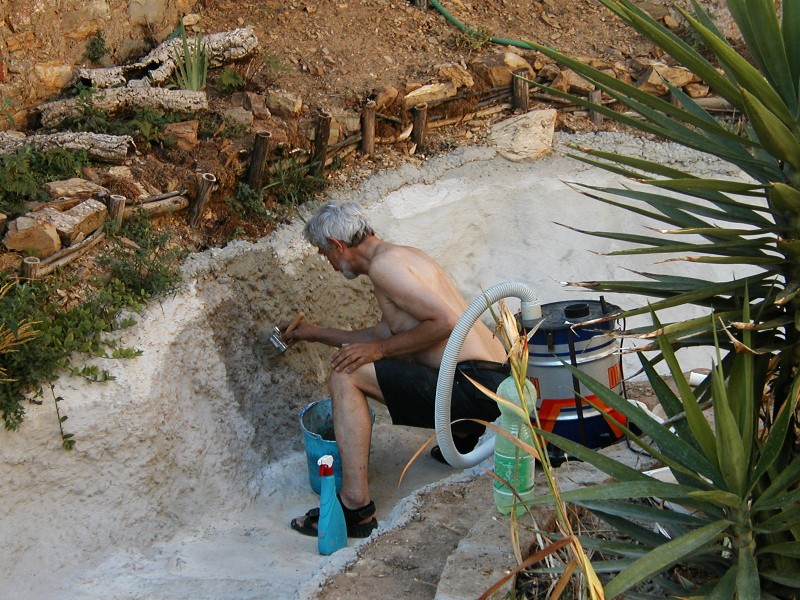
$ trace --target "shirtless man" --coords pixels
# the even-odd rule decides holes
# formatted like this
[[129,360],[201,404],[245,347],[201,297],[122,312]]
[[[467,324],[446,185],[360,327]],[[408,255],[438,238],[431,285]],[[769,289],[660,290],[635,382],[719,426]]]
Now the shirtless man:
[[[367,274],[382,314],[380,322],[371,327],[354,331],[318,327],[304,320],[286,339],[320,342],[338,348],[332,357],[329,387],[333,405],[334,428],[340,451],[343,477],[340,497],[349,537],[367,537],[378,526],[368,487],[368,461],[371,433],[371,424],[367,398],[386,404],[394,424],[433,428],[435,419],[435,392],[442,355],[449,336],[467,304],[450,278],[434,260],[418,249],[389,243],[376,236],[358,203],[328,203],[321,207],[307,222],[304,232],[306,238],[327,258],[334,269],[350,279]],[[470,331],[464,342],[453,388],[451,407],[451,419],[476,418],[492,421],[500,414],[495,402],[484,395],[464,377],[463,372],[494,391],[507,374],[504,348],[480,320]],[[475,422],[461,422],[452,427],[458,451],[466,452],[474,447],[484,428]],[[315,536],[319,509],[313,509],[305,515],[292,520],[291,526],[302,533]],[[444,462],[437,445],[431,452],[434,457]]]

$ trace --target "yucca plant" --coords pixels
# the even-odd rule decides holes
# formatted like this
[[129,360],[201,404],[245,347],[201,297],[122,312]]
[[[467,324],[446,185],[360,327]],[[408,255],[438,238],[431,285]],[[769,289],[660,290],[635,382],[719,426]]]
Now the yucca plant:
[[[644,446],[668,465],[678,484],[660,483],[564,440],[553,440],[570,453],[589,460],[621,482],[564,496],[581,501],[641,543],[635,548],[620,544],[621,571],[606,587],[609,598],[677,564],[698,563],[714,582],[704,589],[713,598],[796,597],[800,584],[800,529],[798,432],[796,428],[800,271],[800,0],[783,0],[780,14],[771,0],[728,0],[727,5],[741,32],[750,60],[737,53],[714,26],[711,17],[693,0],[694,14],[682,11],[687,24],[718,61],[719,68],[628,0],[599,0],[610,10],[661,48],[679,64],[691,70],[747,119],[741,131],[715,118],[681,90],[669,85],[674,103],[642,91],[545,46],[530,42],[530,46],[568,66],[640,117],[636,118],[554,89],[548,90],[632,127],[718,157],[738,166],[751,180],[747,182],[707,179],[636,157],[581,148],[575,158],[650,185],[646,188],[577,186],[587,196],[663,223],[665,228],[655,234],[633,235],[610,231],[578,231],[634,245],[612,255],[667,254],[668,260],[717,264],[749,273],[711,282],[693,277],[640,272],[640,280],[574,282],[580,286],[598,291],[637,294],[661,300],[624,312],[622,318],[690,304],[706,307],[713,316],[653,325],[632,333],[654,340],[675,376],[681,393],[672,395],[648,360],[642,362],[668,416],[677,420],[672,430],[654,426],[651,419],[580,374],[576,374],[601,400],[624,413],[654,439],[654,446]],[[674,358],[674,346],[718,344],[721,356],[699,399],[713,401],[714,430],[707,423]],[[620,498],[656,497],[689,507],[691,514],[613,502]],[[674,531],[668,537],[653,533],[639,523],[656,520]],[[725,337],[717,339],[717,328],[724,327]]]
[[182,22],[181,27],[181,44],[179,48],[174,50],[174,58],[176,65],[175,77],[179,88],[194,91],[202,90],[206,86],[209,58],[208,51],[201,35],[196,35],[192,46],[190,47],[185,27]]

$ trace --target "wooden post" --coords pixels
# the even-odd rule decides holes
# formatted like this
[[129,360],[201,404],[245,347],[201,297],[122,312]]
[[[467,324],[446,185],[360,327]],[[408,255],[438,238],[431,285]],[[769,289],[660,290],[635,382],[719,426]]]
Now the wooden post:
[[266,163],[269,153],[269,146],[272,133],[264,130],[256,133],[248,171],[247,183],[250,188],[255,191],[260,191],[262,187],[263,175]]
[[22,268],[22,273],[23,277],[30,280],[34,280],[38,278],[39,274],[40,262],[39,258],[30,256],[23,259]]
[[[601,90],[594,90],[589,93],[589,99],[592,103],[600,105],[602,101],[602,94]],[[602,114],[594,110],[590,110],[590,116],[591,120],[594,125],[601,125],[604,119]]]
[[415,152],[419,152],[423,146],[425,141],[425,130],[427,123],[427,104],[423,103],[413,107],[412,111],[413,119],[413,126],[411,136],[412,141],[416,146]]
[[527,69],[520,69],[514,72],[514,76],[512,80],[512,103],[514,110],[521,110],[526,113],[529,109],[529,83],[526,77],[528,74]]
[[375,152],[375,131],[376,103],[371,100],[366,103],[361,115],[361,132],[362,136],[361,143],[361,152],[365,155],[372,157]]
[[212,173],[203,173],[199,180],[197,196],[195,203],[193,204],[189,213],[189,218],[188,222],[191,227],[196,227],[207,203],[215,186],[217,179]]
[[109,216],[117,228],[121,226],[123,219],[124,211],[126,203],[126,197],[121,195],[111,195],[109,198]]
[[330,135],[331,115],[326,112],[321,112],[317,124],[315,132],[314,145],[312,160],[311,174],[318,177],[322,175],[327,156],[328,143]]

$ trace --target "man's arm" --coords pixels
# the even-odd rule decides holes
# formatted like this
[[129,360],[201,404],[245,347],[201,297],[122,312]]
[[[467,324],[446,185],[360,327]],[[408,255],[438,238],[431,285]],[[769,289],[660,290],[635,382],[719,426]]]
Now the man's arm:
[[[391,332],[386,323],[380,322],[374,326],[357,330],[347,330],[335,328],[322,328],[303,320],[300,325],[291,332],[283,335],[288,340],[299,340],[317,342],[331,346],[338,347],[348,344],[379,341],[390,336]],[[281,326],[282,330],[286,328]]]

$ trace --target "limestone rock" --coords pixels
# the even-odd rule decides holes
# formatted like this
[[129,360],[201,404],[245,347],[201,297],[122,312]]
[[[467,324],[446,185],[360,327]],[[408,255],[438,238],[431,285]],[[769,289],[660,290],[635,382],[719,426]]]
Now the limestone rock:
[[596,88],[594,85],[570,69],[564,68],[553,81],[553,87],[562,91],[578,94],[587,95]]
[[85,199],[90,198],[99,193],[108,193],[107,189],[101,186],[81,178],[70,178],[72,179],[49,182],[44,187],[48,194],[53,198],[66,197],[81,198]]
[[248,128],[252,125],[254,117],[252,112],[243,107],[230,107],[222,112],[225,122],[232,125],[237,124],[244,126]]
[[642,90],[655,95],[665,95],[669,93],[669,88],[665,85],[664,80],[668,81],[672,85],[678,88],[682,88],[691,83],[697,83],[701,80],[693,73],[684,67],[672,67],[660,62],[639,59],[639,63],[647,67],[645,71],[639,78],[636,83],[637,87]]
[[54,226],[63,246],[68,246],[85,238],[101,226],[107,218],[107,210],[105,204],[93,199],[88,199],[65,211],[61,212],[53,208],[46,208],[39,211],[28,213],[25,216]]
[[11,35],[6,38],[7,50],[10,53],[20,51],[31,50],[42,47],[42,41],[31,31],[26,31]]
[[455,84],[457,88],[463,87],[468,89],[474,87],[475,83],[473,78],[469,71],[460,65],[455,63],[444,64],[435,66],[439,78],[447,80]]
[[553,144],[554,132],[557,112],[554,108],[545,110],[533,111],[499,122],[492,127],[489,137],[490,141],[500,155],[509,160],[517,162],[525,160],[535,160],[550,152]]
[[34,73],[44,87],[54,89],[61,89],[69,83],[73,74],[73,70],[71,66],[55,61],[51,61],[44,63],[39,63],[34,66]]
[[251,112],[255,118],[262,119],[268,119],[272,116],[270,111],[266,105],[266,99],[264,95],[253,92],[245,92],[243,102],[243,107]]
[[61,249],[61,241],[55,226],[49,223],[23,216],[11,222],[3,239],[3,243],[8,250],[43,258]]
[[185,151],[191,151],[198,143],[199,120],[192,120],[180,122],[167,124],[163,130],[163,135],[175,138],[175,144],[178,149]]
[[691,98],[700,98],[705,97],[709,95],[710,90],[709,86],[701,83],[690,83],[685,86],[685,90]]
[[512,52],[507,52],[503,54],[493,54],[479,58],[471,63],[471,69],[493,87],[499,87],[511,84],[513,73],[518,70],[523,69],[527,70],[531,77],[533,74],[533,70],[530,64],[522,57]]
[[266,107],[271,113],[281,117],[287,117],[296,116],[301,113],[303,106],[303,99],[297,94],[282,90],[271,90],[266,98]]
[[455,96],[457,92],[457,87],[455,83],[450,82],[444,83],[437,83],[425,85],[410,92],[404,98],[404,104],[407,109],[421,104]]
[[390,86],[380,91],[377,95],[375,100],[376,104],[376,110],[380,111],[382,109],[392,106],[399,96],[399,90],[393,86]]

